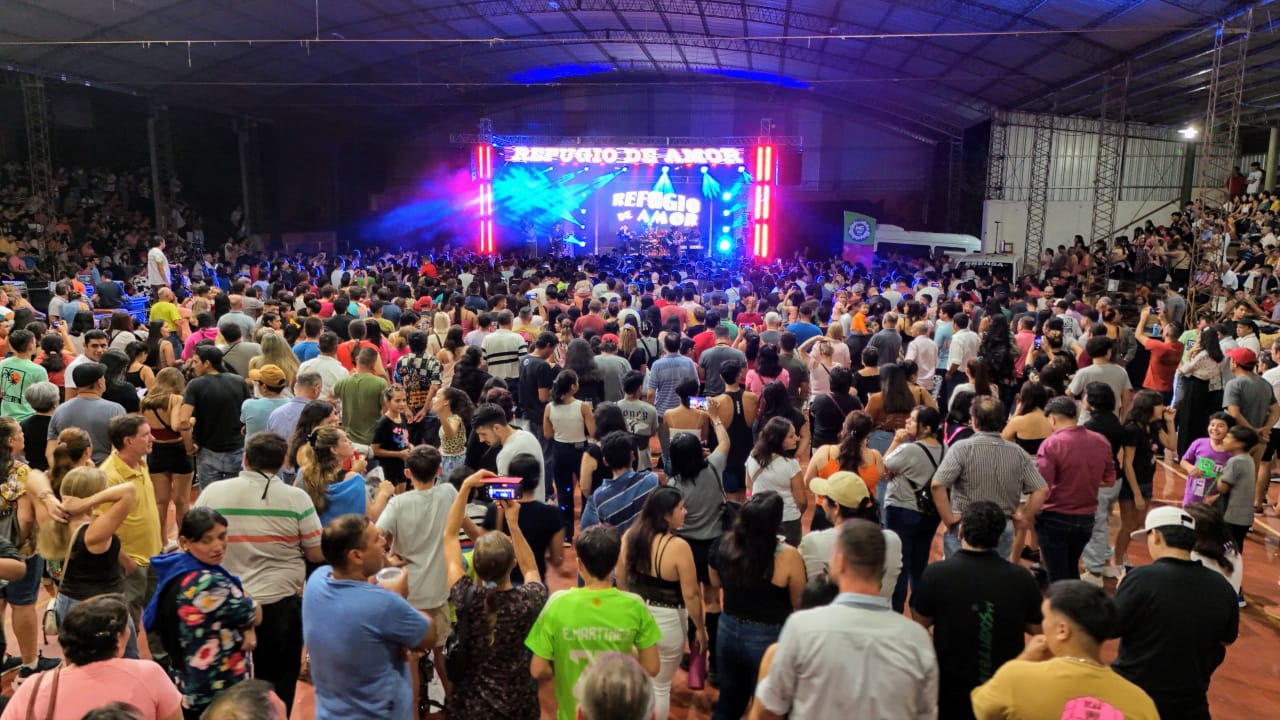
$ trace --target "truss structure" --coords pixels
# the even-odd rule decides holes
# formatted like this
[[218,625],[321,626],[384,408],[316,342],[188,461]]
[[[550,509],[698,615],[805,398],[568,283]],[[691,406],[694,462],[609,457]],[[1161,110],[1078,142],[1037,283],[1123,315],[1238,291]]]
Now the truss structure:
[[[1201,143],[1197,184],[1201,199],[1206,206],[1219,207],[1226,199],[1226,183],[1232,166],[1237,160],[1239,141],[1239,131],[1250,29],[1253,25],[1253,11],[1251,9],[1242,15],[1221,24],[1214,36],[1212,68],[1208,82],[1208,97]],[[1229,38],[1236,38],[1234,43],[1229,42]]]
[[962,141],[956,137],[947,142],[947,174],[945,219],[946,223],[946,232],[954,232],[958,231],[960,219],[960,211],[964,182],[963,147]]
[[1095,191],[1091,227],[1091,242],[1104,241],[1110,246],[1115,233],[1116,208],[1122,181],[1126,139],[1126,107],[1129,71],[1129,64],[1125,63],[1113,69],[1105,78],[1106,90],[1103,94],[1098,129],[1094,184]]
[[996,113],[992,117],[986,182],[984,196],[988,200],[1003,200],[1005,195],[1004,189],[1005,175],[1005,163],[1008,149],[1007,136],[1008,122],[1003,113]]
[[[1253,11],[1251,7],[1246,12],[1223,20],[1213,35],[1212,65],[1207,87],[1208,98],[1199,153],[1196,183],[1201,209],[1219,207],[1228,199],[1226,185],[1231,168],[1238,158],[1239,132],[1250,32],[1253,27]],[[1186,289],[1189,318],[1196,309],[1196,279],[1201,263],[1201,245],[1198,239],[1191,242],[1190,261],[1191,278]]]
[[162,234],[172,227],[171,215],[175,174],[171,128],[168,108],[153,101],[147,123],[151,165],[152,195],[154,207],[156,231]]
[[50,208],[56,200],[56,191],[54,187],[49,127],[48,107],[43,78],[32,76],[22,76],[21,83],[29,166],[30,188],[31,193],[42,197]]
[[1049,179],[1052,154],[1052,145],[1055,117],[1048,114],[1035,115],[1035,120],[1030,171],[1030,184],[1027,205],[1027,219],[1023,263],[1024,268],[1039,268],[1044,241]]
[[236,121],[234,127],[237,135],[240,158],[242,197],[242,208],[244,231],[246,235],[262,231],[264,222],[262,165],[261,160],[262,151],[258,122],[245,118]]

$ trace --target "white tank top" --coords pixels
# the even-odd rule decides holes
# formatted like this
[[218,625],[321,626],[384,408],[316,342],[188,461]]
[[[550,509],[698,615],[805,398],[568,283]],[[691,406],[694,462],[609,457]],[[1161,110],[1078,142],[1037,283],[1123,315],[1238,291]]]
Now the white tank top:
[[585,423],[581,412],[582,400],[575,400],[568,403],[562,404],[552,403],[548,405],[554,435],[553,439],[558,442],[565,443],[580,443],[587,440]]

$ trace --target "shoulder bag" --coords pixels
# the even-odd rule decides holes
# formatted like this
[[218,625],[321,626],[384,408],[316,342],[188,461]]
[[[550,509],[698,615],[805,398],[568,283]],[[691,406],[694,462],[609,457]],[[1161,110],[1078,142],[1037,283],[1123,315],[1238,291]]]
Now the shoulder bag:
[[[58,635],[60,627],[54,602],[50,601],[47,605],[42,617],[42,630],[46,644],[49,636],[54,636]],[[70,560],[72,549],[77,538],[87,532],[88,524],[84,524],[72,537],[65,556],[58,571],[50,573],[56,584],[60,585],[61,581],[66,575]]]
[[[63,666],[59,665],[53,672],[50,697],[46,712],[43,720],[53,720],[56,716],[55,714],[59,679],[61,670]],[[35,711],[35,707],[41,683],[46,673],[40,673],[35,676],[35,683],[28,701],[27,712],[25,716],[28,720],[37,720],[38,716]]]
[[[918,509],[922,515],[935,517],[939,515],[931,490],[932,472],[929,479],[919,487],[915,487],[908,480],[908,484],[912,487]],[[938,468],[938,464],[926,447],[921,442],[917,441],[912,444],[919,447],[932,466],[935,474]]]
[[721,475],[714,465],[708,462],[708,467],[712,470],[722,494],[722,502],[720,510],[720,524],[722,532],[728,532],[731,528],[740,510],[741,503],[729,499],[723,488],[723,484]]

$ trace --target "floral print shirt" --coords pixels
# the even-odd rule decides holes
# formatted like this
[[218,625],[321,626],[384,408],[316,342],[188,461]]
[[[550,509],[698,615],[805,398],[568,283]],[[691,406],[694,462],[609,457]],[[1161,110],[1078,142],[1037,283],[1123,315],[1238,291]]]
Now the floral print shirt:
[[186,573],[178,581],[176,604],[180,642],[183,649],[185,669],[178,674],[178,685],[184,696],[184,706],[193,709],[203,708],[224,690],[248,677],[249,670],[245,651],[241,648],[244,637],[241,629],[251,626],[254,616],[254,602],[223,574],[208,570]]

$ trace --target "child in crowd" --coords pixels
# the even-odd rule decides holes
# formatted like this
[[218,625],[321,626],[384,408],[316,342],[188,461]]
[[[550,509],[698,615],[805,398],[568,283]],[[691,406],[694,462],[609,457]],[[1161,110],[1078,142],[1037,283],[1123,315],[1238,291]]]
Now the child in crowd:
[[376,458],[383,471],[383,477],[395,485],[397,492],[404,492],[406,485],[405,460],[410,452],[409,429],[407,410],[407,393],[403,386],[395,384],[384,389],[382,393],[383,414],[375,425],[370,446],[372,455]]
[[1253,503],[1256,468],[1249,451],[1260,441],[1257,432],[1247,427],[1237,426],[1230,429],[1224,441],[1225,446],[1231,453],[1215,485],[1205,498],[1205,503],[1217,506],[1222,513],[1237,551],[1242,555],[1245,537],[1253,523]]

